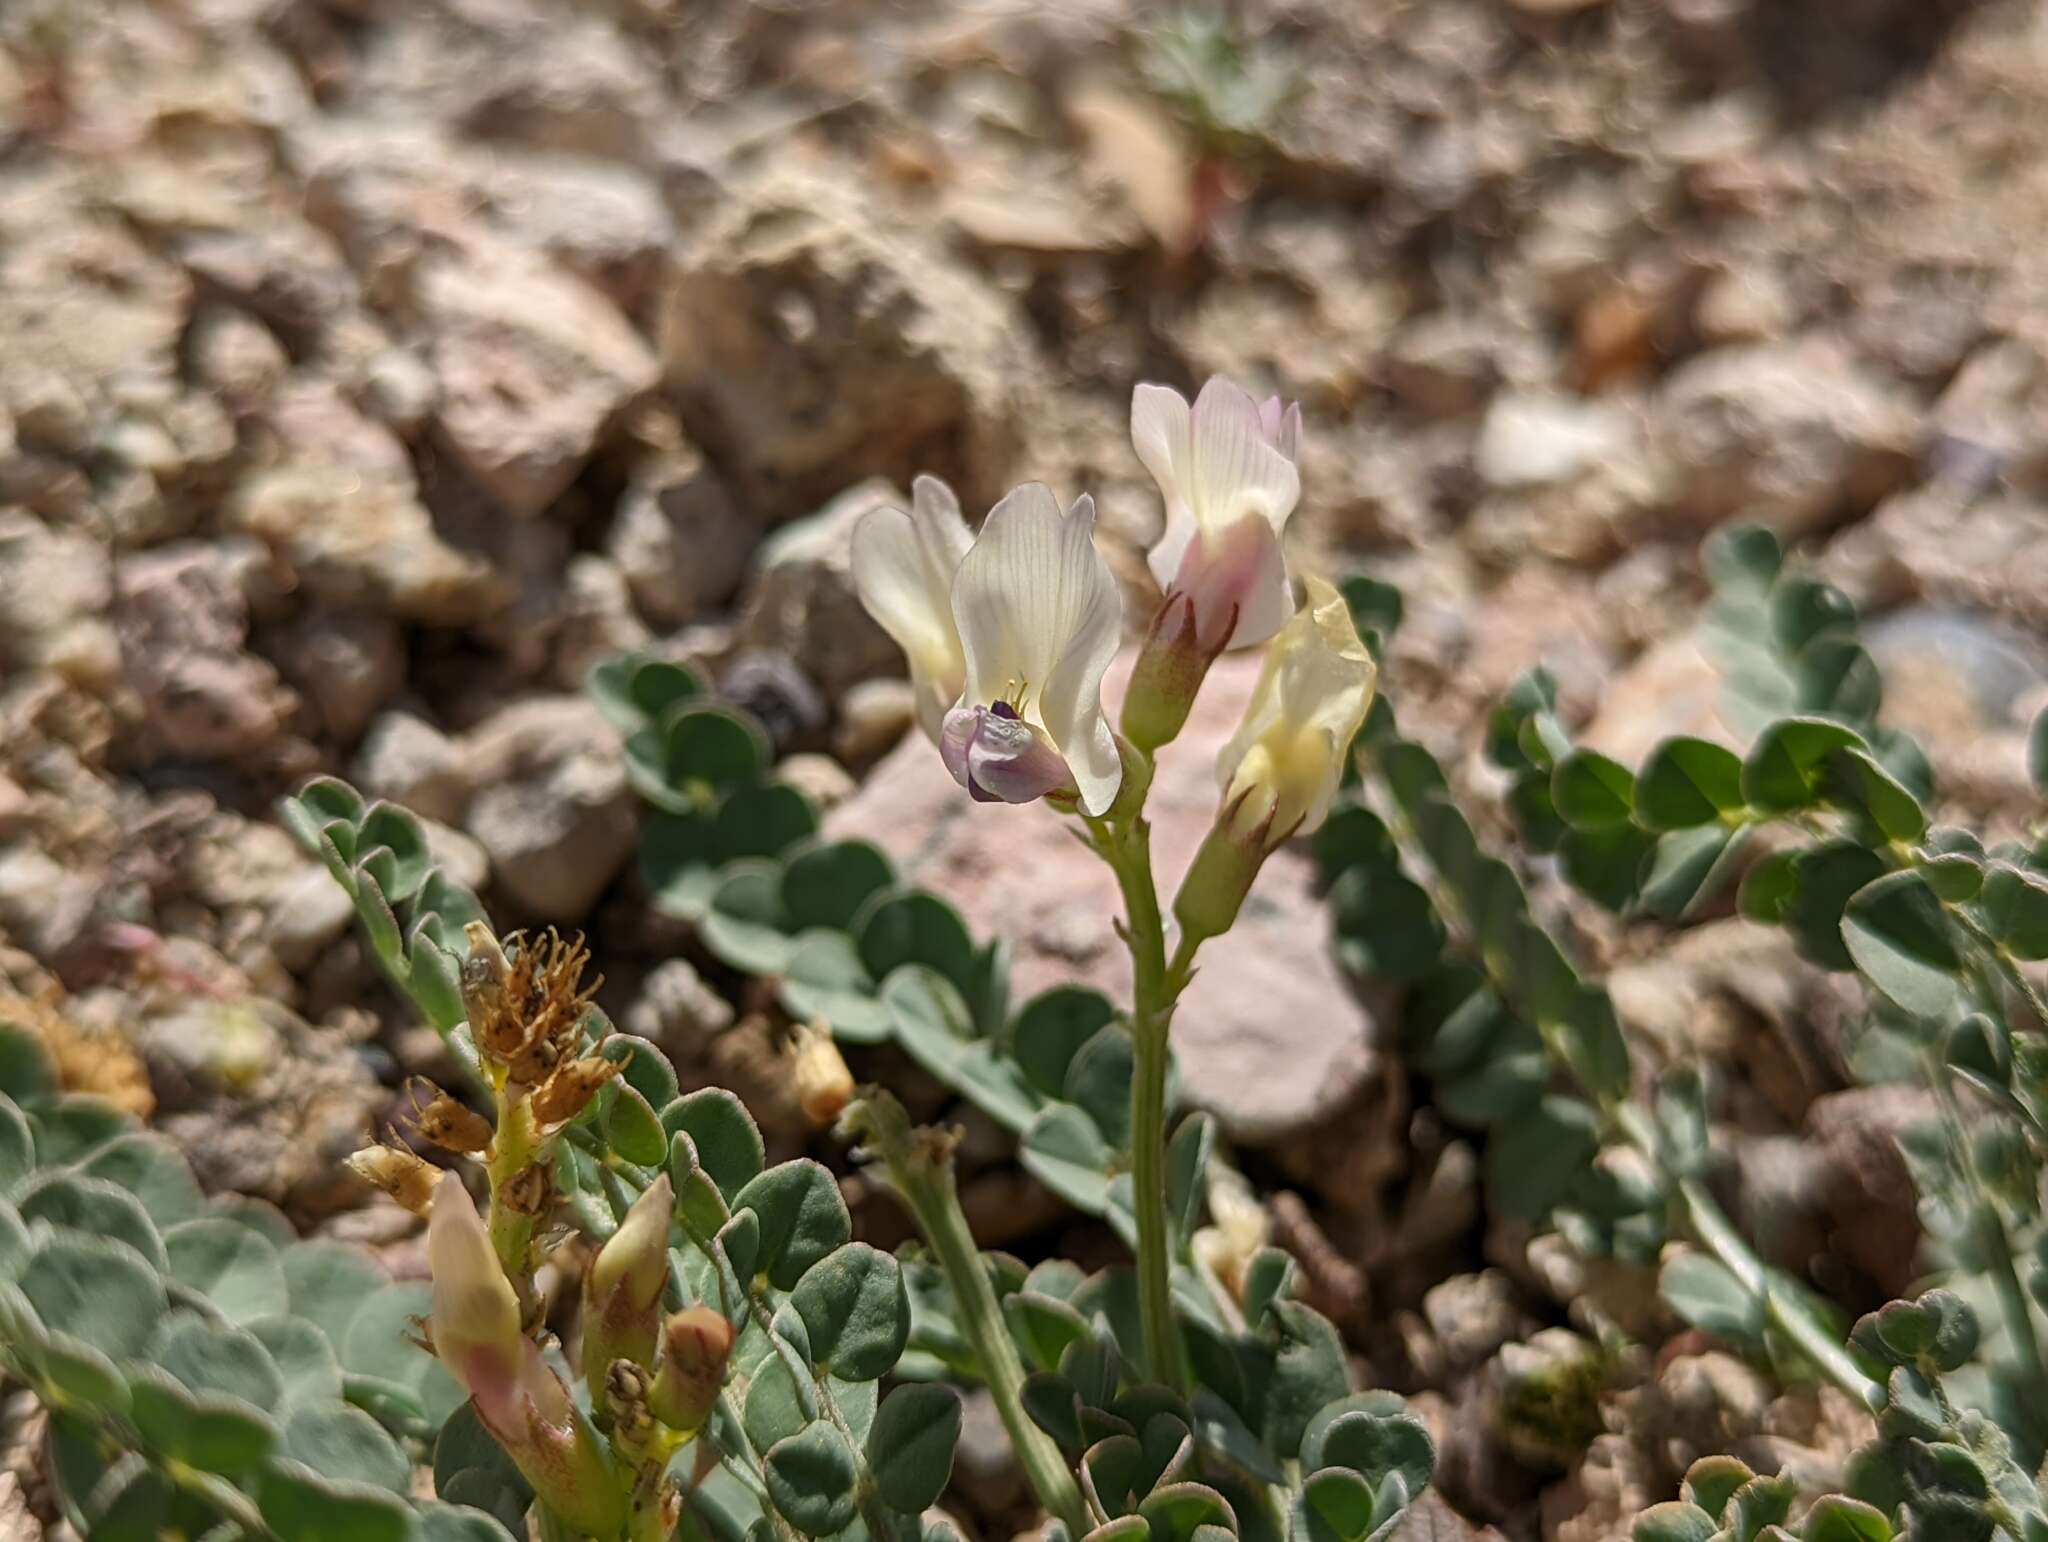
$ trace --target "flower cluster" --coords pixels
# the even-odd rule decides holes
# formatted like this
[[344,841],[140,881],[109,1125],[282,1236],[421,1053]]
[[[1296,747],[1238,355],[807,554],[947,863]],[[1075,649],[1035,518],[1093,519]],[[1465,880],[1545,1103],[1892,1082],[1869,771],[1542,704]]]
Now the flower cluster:
[[1281,840],[1319,825],[1334,794],[1345,754],[1370,701],[1376,671],[1342,600],[1326,582],[1308,579],[1308,604],[1296,612],[1281,536],[1299,497],[1300,408],[1273,398],[1262,403],[1220,376],[1207,382],[1193,404],[1166,386],[1139,384],[1132,400],[1132,443],[1166,502],[1163,530],[1149,557],[1161,593],[1135,663],[1117,734],[1104,714],[1100,689],[1123,632],[1119,587],[1093,541],[1094,503],[1085,493],[1063,512],[1051,490],[1033,483],[1010,492],[971,535],[953,493],[934,477],[916,479],[911,510],[877,509],[856,530],[852,567],[863,604],[906,652],[923,731],[937,743],[950,773],[976,800],[1023,803],[1046,798],[1095,818],[1108,814],[1137,754],[1148,756],[1177,735],[1212,662],[1225,649],[1272,643],[1248,717],[1218,761],[1225,802],[1207,864],[1218,893],[1191,915],[1206,936],[1226,926],[1261,859]]

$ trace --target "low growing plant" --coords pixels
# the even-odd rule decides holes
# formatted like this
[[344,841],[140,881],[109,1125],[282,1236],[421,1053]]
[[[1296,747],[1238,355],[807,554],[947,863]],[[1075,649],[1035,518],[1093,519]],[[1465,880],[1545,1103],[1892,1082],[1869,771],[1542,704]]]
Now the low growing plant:
[[[355,1168],[427,1220],[431,1283],[393,1283],[351,1249],[298,1239],[263,1206],[202,1196],[176,1152],[100,1101],[63,1093],[33,1036],[0,1033],[0,1363],[49,1409],[48,1461],[67,1517],[86,1536],[263,1539],[898,1539],[942,1538],[964,1383],[987,1387],[1053,1537],[1106,1542],[1368,1542],[1388,1535],[1432,1477],[1431,1438],[1396,1395],[1355,1389],[1339,1332],[1298,1297],[1294,1262],[1240,1227],[1201,1232],[1212,1196],[1236,1190],[1207,1117],[1175,1108],[1171,1027],[1203,946],[1229,932],[1268,855],[1295,837],[1314,838],[1347,967],[1407,981],[1407,1035],[1447,1117],[1486,1133],[1489,1199],[1582,1252],[1656,1269],[1675,1312],[1793,1376],[1825,1376],[1873,1412],[1879,1434],[1832,1496],[1799,1513],[1801,1542],[1924,1536],[2047,1542],[2028,1399],[2039,1360],[2005,1287],[2038,1292],[2038,1209],[1982,1144],[1999,1127],[2031,1154],[2039,1138],[2037,847],[1990,852],[1926,829],[1912,748],[1875,731],[1863,665],[1830,596],[1793,590],[1754,536],[1723,550],[1731,595],[1785,619],[1760,690],[1790,692],[1748,756],[1686,740],[1635,774],[1571,746],[1540,677],[1520,687],[1493,734],[1525,837],[1602,903],[1682,921],[1732,878],[1753,833],[1785,827],[1807,842],[1748,869],[1745,909],[1810,931],[1821,961],[1860,968],[1949,1081],[1943,1199],[1964,1218],[1955,1282],[1858,1322],[1756,1255],[1713,1195],[1707,1080],[1682,1066],[1645,1085],[1611,1000],[1537,921],[1517,868],[1483,850],[1434,757],[1398,731],[1375,660],[1400,604],[1384,585],[1309,580],[1297,609],[1279,535],[1299,496],[1299,413],[1212,380],[1196,401],[1139,386],[1132,435],[1168,511],[1151,563],[1162,590],[1114,726],[1098,694],[1121,633],[1120,593],[1092,542],[1093,504],[1020,487],[972,534],[943,484],[920,478],[911,509],[871,513],[854,537],[860,597],[906,652],[922,730],[976,803],[1049,803],[1116,878],[1135,983],[1129,1003],[1065,985],[1012,1009],[1002,940],[978,941],[944,897],[904,884],[873,844],[826,839],[816,807],[774,775],[767,735],[680,666],[636,656],[592,675],[650,814],[639,863],[651,898],[799,1027],[798,1090],[905,1206],[918,1239],[892,1255],[859,1240],[832,1172],[804,1157],[774,1164],[746,1107],[720,1087],[682,1088],[663,1053],[605,1018],[582,940],[496,931],[477,899],[435,867],[418,820],[323,778],[285,804],[286,820],[349,894],[374,957],[448,1048],[460,1085],[411,1085],[413,1142],[366,1146]],[[951,1132],[916,1126],[886,1087],[854,1087],[838,1048],[891,1042],[1016,1134],[1026,1170],[1126,1240],[1131,1260],[1096,1272],[982,1252],[959,1204]],[[1170,901],[1155,883],[1146,794],[1219,653],[1266,648],[1247,716],[1217,760],[1218,813]],[[1711,1458],[1636,1528],[1644,1542],[1775,1535],[1795,1517],[1790,1483]],[[2004,1318],[1982,1336],[1965,1277],[1981,1274]],[[553,1300],[545,1263],[580,1258],[580,1284]],[[1815,852],[1862,852],[1855,885]],[[414,1499],[414,1466],[432,1466],[435,1500]]]

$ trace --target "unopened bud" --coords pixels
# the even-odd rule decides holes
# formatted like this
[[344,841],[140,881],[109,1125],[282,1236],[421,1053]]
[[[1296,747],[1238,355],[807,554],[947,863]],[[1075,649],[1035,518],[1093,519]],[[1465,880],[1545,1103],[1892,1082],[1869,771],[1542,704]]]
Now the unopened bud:
[[411,1151],[394,1145],[376,1144],[357,1151],[347,1159],[347,1164],[358,1176],[384,1192],[413,1214],[423,1216],[429,1213],[440,1172]]
[[670,1316],[662,1332],[661,1360],[651,1392],[651,1406],[657,1418],[674,1430],[686,1433],[699,1429],[708,1418],[723,1387],[735,1336],[731,1323],[717,1310],[701,1303]]
[[596,1055],[561,1061],[534,1093],[531,1106],[536,1123],[544,1129],[565,1124],[577,1117],[601,1088],[621,1071],[621,1063]]
[[1241,797],[1226,805],[1199,848],[1175,898],[1174,913],[1184,937],[1199,942],[1229,932],[1266,856],[1270,819],[1247,822],[1245,800]]
[[851,1100],[855,1089],[854,1079],[826,1026],[820,1021],[796,1026],[793,1074],[797,1100],[805,1116],[817,1127],[830,1127]]
[[415,1077],[409,1085],[415,1127],[421,1137],[447,1151],[470,1155],[480,1154],[490,1146],[494,1133],[491,1122],[426,1079]]
[[606,1412],[610,1368],[615,1360],[643,1364],[653,1362],[660,1325],[660,1298],[669,1273],[669,1236],[673,1213],[673,1189],[665,1172],[633,1203],[616,1232],[604,1244],[584,1277],[584,1363],[593,1405],[601,1418]]
[[1181,731],[1212,663],[1229,637],[1229,627],[1207,647],[1198,636],[1193,598],[1177,592],[1168,594],[1155,616],[1143,643],[1126,691],[1120,722],[1123,735],[1149,754],[1173,740]]

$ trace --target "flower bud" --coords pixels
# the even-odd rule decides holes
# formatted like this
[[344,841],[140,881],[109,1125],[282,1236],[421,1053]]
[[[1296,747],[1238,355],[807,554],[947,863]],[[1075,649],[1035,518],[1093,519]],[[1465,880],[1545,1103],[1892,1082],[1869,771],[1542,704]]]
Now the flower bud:
[[594,1407],[602,1419],[607,1409],[607,1374],[614,1360],[646,1365],[653,1360],[660,1323],[659,1303],[669,1272],[669,1237],[674,1202],[671,1181],[665,1172],[632,1204],[617,1231],[607,1240],[583,1278],[583,1364]]
[[376,1144],[355,1152],[347,1160],[347,1164],[358,1176],[383,1191],[415,1215],[424,1216],[429,1213],[440,1171],[408,1149],[394,1145]]
[[1273,639],[1241,726],[1217,758],[1224,799],[1219,817],[1199,851],[1175,903],[1175,914],[1189,933],[1208,938],[1228,929],[1265,856],[1291,836],[1318,828],[1333,801],[1351,745],[1372,698],[1377,669],[1359,637],[1343,598],[1326,580],[1307,579],[1307,602]]
[[669,1317],[662,1333],[661,1361],[653,1386],[650,1401],[654,1414],[675,1431],[689,1433],[699,1429],[709,1417],[723,1386],[735,1336],[732,1324],[716,1309],[699,1303]]
[[1198,634],[1193,599],[1184,593],[1170,593],[1158,608],[1134,665],[1122,707],[1120,725],[1125,737],[1149,754],[1173,740],[1182,729],[1210,667],[1221,650],[1219,646],[1205,646]]
[[854,1080],[826,1025],[822,1021],[796,1026],[793,1076],[798,1104],[812,1124],[821,1128],[830,1127],[851,1100],[855,1089]]
[[600,1536],[613,1536],[624,1522],[625,1501],[608,1453],[534,1343],[523,1334],[518,1296],[500,1268],[486,1228],[458,1175],[445,1174],[436,1190],[428,1239],[433,1292],[429,1329],[436,1356],[468,1392],[477,1415],[547,1506],[574,1529]]

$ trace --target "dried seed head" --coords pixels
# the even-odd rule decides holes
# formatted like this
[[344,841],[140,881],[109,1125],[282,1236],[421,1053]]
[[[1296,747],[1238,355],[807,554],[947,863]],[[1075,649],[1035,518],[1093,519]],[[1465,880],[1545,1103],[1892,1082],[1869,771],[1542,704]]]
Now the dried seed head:
[[358,1176],[386,1193],[414,1215],[425,1216],[430,1212],[436,1182],[440,1175],[438,1170],[411,1151],[397,1144],[395,1133],[392,1144],[376,1144],[355,1152],[347,1160],[347,1164]]
[[508,1067],[512,1081],[533,1086],[546,1079],[563,1060],[576,1054],[583,1044],[582,1022],[601,979],[584,984],[582,975],[590,956],[580,937],[567,941],[551,930],[535,940],[516,933],[509,937],[510,954],[474,925],[468,932],[472,950],[464,968],[464,995],[472,1030],[480,1049]]
[[832,1125],[853,1098],[855,1082],[823,1019],[796,1027],[793,1075],[798,1104],[807,1118],[820,1129]]
[[544,1165],[535,1163],[512,1175],[499,1187],[498,1196],[501,1203],[514,1213],[536,1218],[547,1209],[552,1198],[552,1180]]
[[423,1077],[413,1077],[408,1084],[415,1128],[423,1139],[448,1151],[469,1155],[481,1154],[490,1146],[495,1131],[489,1121]]
[[532,1110],[537,1124],[544,1129],[567,1123],[581,1113],[599,1089],[622,1070],[621,1064],[597,1054],[566,1061],[558,1065],[533,1095]]

